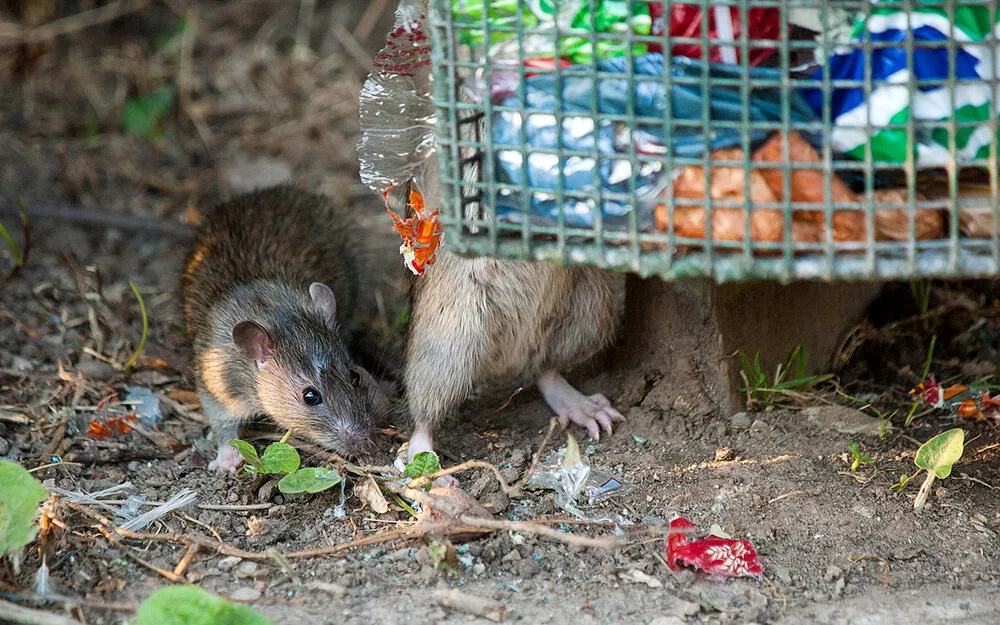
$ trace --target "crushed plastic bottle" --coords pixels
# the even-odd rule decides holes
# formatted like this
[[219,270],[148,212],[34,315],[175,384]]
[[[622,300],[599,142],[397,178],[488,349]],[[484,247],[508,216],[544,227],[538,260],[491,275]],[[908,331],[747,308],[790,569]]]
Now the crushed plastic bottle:
[[[436,118],[432,97],[431,46],[425,31],[426,16],[418,0],[401,0],[396,12],[395,24],[385,46],[373,61],[373,67],[359,95],[360,122],[362,134],[358,147],[361,180],[373,191],[383,196],[389,213],[403,242],[400,248],[406,266],[415,274],[422,275],[426,266],[433,264],[441,233],[438,217],[439,199],[438,194],[435,128]],[[391,209],[390,193],[395,189],[405,191],[403,201],[408,204],[413,214],[405,220]]]

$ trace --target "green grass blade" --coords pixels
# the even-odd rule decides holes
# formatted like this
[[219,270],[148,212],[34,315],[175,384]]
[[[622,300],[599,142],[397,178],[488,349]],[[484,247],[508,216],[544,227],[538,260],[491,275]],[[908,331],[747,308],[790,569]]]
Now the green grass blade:
[[125,370],[129,369],[136,363],[144,348],[148,334],[148,320],[147,311],[142,297],[134,283],[130,280],[129,284],[139,304],[142,320],[142,333],[140,342],[135,352],[124,366]]

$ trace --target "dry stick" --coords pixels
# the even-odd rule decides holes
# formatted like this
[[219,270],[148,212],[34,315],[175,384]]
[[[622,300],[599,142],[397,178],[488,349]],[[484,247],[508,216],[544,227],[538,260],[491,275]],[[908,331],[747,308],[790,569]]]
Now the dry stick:
[[536,469],[542,454],[557,424],[557,419],[552,418],[549,423],[549,427],[533,457],[532,461],[528,469],[522,477],[512,485],[508,485],[498,470],[493,464],[478,460],[468,461],[460,464],[416,479],[408,483],[409,488],[417,489],[431,482],[440,477],[473,469],[486,469],[493,472],[505,494],[519,491],[527,482]]
[[24,607],[14,603],[0,600],[0,612],[3,616],[3,620],[24,625],[84,625],[72,618],[56,614]]
[[371,35],[380,17],[387,7],[387,0],[372,0],[367,6],[352,34],[355,39],[361,42],[366,42]]
[[144,7],[148,4],[148,0],[119,0],[97,8],[60,19],[36,28],[27,29],[16,26],[8,26],[0,29],[0,43],[35,43],[111,21],[121,16]]
[[359,67],[363,69],[372,67],[372,59],[365,49],[341,23],[337,22],[332,26],[332,32],[335,37]]
[[173,570],[173,574],[178,577],[182,576],[201,547],[195,543],[193,544],[189,544],[183,556]]
[[511,402],[515,397],[523,391],[523,387],[518,387],[501,406],[487,416],[492,416],[497,414],[506,408]]
[[437,603],[443,607],[480,617],[495,622],[503,622],[507,616],[507,608],[503,603],[476,595],[466,593],[456,589],[437,590],[431,595]]
[[[597,538],[566,533],[537,523],[524,521],[511,521],[499,519],[476,517],[468,515],[463,515],[458,519],[467,525],[467,530],[484,529],[523,532],[555,539],[572,546],[606,549],[617,549],[625,545],[625,542],[616,538],[607,537]],[[466,528],[457,528],[454,533],[463,533]]]
[[[27,211],[30,220],[53,220],[74,222],[80,225],[159,234],[183,240],[194,239],[195,228],[189,225],[157,218],[127,214],[115,211],[67,206],[46,207],[35,207]],[[19,215],[19,208],[0,204],[0,215]]]

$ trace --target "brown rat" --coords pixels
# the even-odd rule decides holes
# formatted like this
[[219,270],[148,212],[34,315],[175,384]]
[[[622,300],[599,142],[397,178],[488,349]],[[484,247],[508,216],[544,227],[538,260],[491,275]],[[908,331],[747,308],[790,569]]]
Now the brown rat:
[[569,422],[584,426],[594,440],[599,438],[601,429],[610,434],[615,423],[624,419],[603,394],[585,396],[564,379],[560,373],[580,364],[610,345],[618,329],[622,289],[620,275],[590,267],[565,267],[547,263],[462,257],[439,248],[437,261],[414,284],[414,300],[405,374],[409,408],[414,427],[408,450],[409,461],[419,452],[433,450],[433,428],[443,415],[466,399],[475,386],[493,380],[517,376],[534,378],[545,399],[565,428]]
[[279,187],[246,194],[219,205],[201,224],[181,281],[182,306],[193,347],[193,362],[197,389],[219,451],[209,469],[234,471],[241,465],[241,456],[226,442],[237,437],[238,424],[255,415],[266,414],[280,425],[347,456],[372,452],[375,417],[387,411],[387,403],[371,375],[352,360],[341,334],[352,327],[361,285],[357,233],[349,216],[329,199],[287,187]]

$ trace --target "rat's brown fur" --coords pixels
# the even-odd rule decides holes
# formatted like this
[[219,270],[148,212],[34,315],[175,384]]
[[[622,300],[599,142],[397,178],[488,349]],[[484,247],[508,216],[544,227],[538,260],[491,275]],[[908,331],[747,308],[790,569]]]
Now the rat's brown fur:
[[465,400],[477,385],[493,380],[511,377],[536,377],[548,370],[567,371],[592,357],[612,343],[619,324],[620,276],[591,267],[570,268],[544,263],[461,257],[442,249],[437,260],[414,284],[414,309],[407,352],[406,382],[410,415],[417,427],[436,424],[442,416]]
[[[351,219],[328,199],[284,186],[244,195],[218,206],[201,225],[181,281],[182,307],[193,346],[194,369],[199,393],[222,456],[227,449],[226,440],[235,437],[238,423],[256,414],[267,414],[279,424],[348,455],[370,451],[373,438],[373,417],[387,408],[373,378],[353,363],[339,332],[354,325],[361,275],[357,232]],[[257,361],[238,345],[233,329],[241,322],[250,322],[266,331],[270,355]],[[335,314],[311,293],[310,284],[317,282],[327,285],[336,297]],[[306,406],[301,394],[310,387],[320,390],[323,400],[318,406]]]

